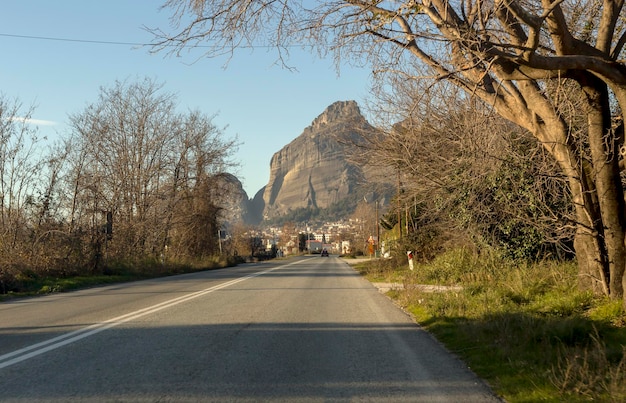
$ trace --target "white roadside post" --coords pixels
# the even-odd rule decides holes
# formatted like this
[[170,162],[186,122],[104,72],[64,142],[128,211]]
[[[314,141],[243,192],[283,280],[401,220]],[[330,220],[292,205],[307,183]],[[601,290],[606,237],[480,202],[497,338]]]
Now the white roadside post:
[[409,268],[412,272],[414,269],[413,256],[412,251],[407,251],[407,255],[409,267]]

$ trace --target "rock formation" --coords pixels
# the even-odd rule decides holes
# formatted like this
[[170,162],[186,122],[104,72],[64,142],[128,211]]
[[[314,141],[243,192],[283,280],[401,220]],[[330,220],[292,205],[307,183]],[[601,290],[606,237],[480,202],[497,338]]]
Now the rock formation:
[[347,148],[360,141],[363,135],[374,130],[362,115],[355,101],[341,101],[331,105],[306,128],[301,135],[273,155],[270,164],[270,179],[263,193],[264,208],[263,213],[264,218],[273,218],[300,208],[326,208],[352,195],[359,183],[363,182],[363,171],[357,166],[348,161],[346,154]]

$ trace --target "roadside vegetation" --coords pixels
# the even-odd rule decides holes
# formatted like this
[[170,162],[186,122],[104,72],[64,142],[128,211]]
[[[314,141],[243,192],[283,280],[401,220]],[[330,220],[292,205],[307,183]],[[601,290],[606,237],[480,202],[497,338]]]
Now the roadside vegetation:
[[151,259],[146,259],[142,261],[108,262],[106,268],[100,273],[85,272],[61,273],[47,272],[43,273],[35,270],[23,270],[15,273],[10,284],[11,288],[0,293],[0,301],[18,297],[33,296],[59,292],[63,292],[96,286],[161,277],[194,272],[224,268],[236,265],[240,261],[234,257],[222,255],[201,259],[173,262],[164,262]]
[[36,128],[28,123],[34,110],[0,94],[0,296],[61,291],[96,283],[160,276],[227,264],[225,258],[213,258],[230,247],[218,235],[223,224],[230,219],[229,197],[237,187],[229,170],[237,165],[230,160],[237,147],[236,139],[227,139],[211,118],[197,111],[178,113],[175,95],[165,92],[162,84],[146,78],[135,81],[119,81],[108,87],[102,87],[98,99],[70,117],[69,132],[59,136],[55,143],[47,143],[41,139]]
[[[413,271],[409,270],[406,258],[376,259],[357,265],[357,269],[372,282],[389,282],[403,285],[386,294],[414,317],[416,321],[435,336],[451,351],[463,359],[471,369],[484,379],[508,402],[588,402],[609,402],[626,401],[626,317],[621,301],[579,290],[577,286],[577,267],[575,262],[544,261],[533,263],[520,263],[495,252],[476,254],[467,249],[460,248],[450,250],[428,261],[416,262]],[[461,290],[442,292],[424,292],[416,288],[418,284],[461,286]]]

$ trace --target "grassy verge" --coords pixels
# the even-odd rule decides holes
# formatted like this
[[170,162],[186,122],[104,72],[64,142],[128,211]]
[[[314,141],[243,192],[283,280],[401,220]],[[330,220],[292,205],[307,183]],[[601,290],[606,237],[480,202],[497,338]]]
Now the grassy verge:
[[11,287],[5,294],[0,293],[0,301],[18,297],[32,296],[58,292],[63,292],[101,285],[140,280],[193,272],[223,268],[237,264],[232,258],[216,257],[218,256],[195,260],[164,263],[149,259],[138,261],[120,261],[112,262],[100,273],[79,273],[75,272],[59,273],[42,273],[25,270],[12,276]]
[[[467,363],[471,369],[492,385],[493,389],[508,402],[582,402],[586,401],[605,402],[626,401],[626,318],[621,301],[611,301],[576,289],[577,269],[574,264],[547,262],[530,265],[521,265],[506,261],[496,256],[474,256],[462,250],[449,252],[426,264],[417,264],[414,271],[409,271],[405,261],[381,260],[359,264],[356,268],[372,282],[393,282],[405,284],[404,290],[389,292],[389,296],[405,309],[413,314],[418,322]],[[462,291],[427,293],[414,289],[413,284],[462,285]]]

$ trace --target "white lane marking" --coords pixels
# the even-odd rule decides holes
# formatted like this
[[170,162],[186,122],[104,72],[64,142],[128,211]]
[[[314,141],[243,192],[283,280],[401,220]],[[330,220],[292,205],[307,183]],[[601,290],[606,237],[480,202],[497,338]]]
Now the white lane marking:
[[144,316],[179,304],[247,280],[297,263],[302,261],[298,261],[281,266],[277,266],[260,272],[255,273],[195,292],[179,297],[148,307],[73,331],[53,338],[0,356],[0,369],[7,367],[69,344],[116,326]]

